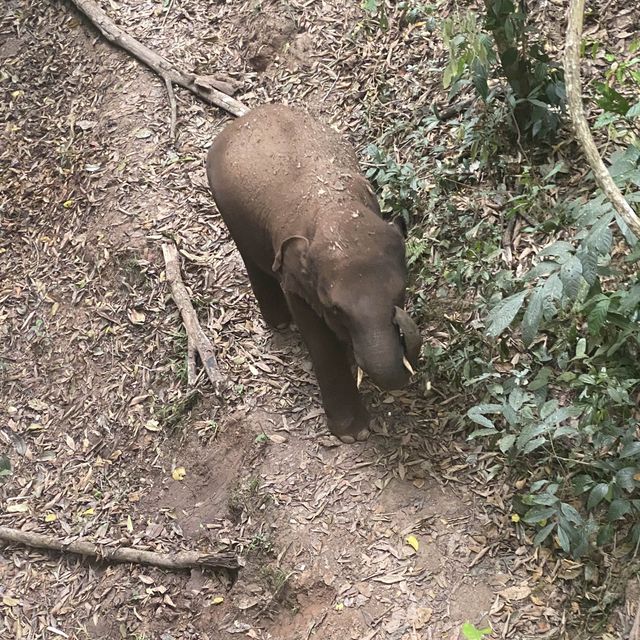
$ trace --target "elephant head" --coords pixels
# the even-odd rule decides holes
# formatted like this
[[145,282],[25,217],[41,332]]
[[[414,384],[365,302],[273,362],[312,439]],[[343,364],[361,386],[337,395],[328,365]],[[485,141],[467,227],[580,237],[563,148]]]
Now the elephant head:
[[273,270],[279,273],[283,289],[304,299],[326,323],[341,340],[351,346],[356,363],[381,389],[392,390],[406,385],[418,359],[422,342],[418,328],[403,308],[406,283],[406,271],[403,239],[395,228],[378,219],[374,232],[361,233],[358,241],[346,239],[332,228],[329,237],[315,237],[310,241],[302,236],[291,236],[283,242],[273,264]]

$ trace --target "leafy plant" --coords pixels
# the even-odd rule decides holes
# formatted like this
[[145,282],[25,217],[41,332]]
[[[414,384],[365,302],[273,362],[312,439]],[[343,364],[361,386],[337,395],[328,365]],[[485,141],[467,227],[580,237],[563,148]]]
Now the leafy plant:
[[404,221],[406,225],[410,224],[420,201],[422,184],[416,173],[414,166],[410,163],[401,164],[375,144],[370,144],[365,151],[370,160],[371,165],[366,171],[366,177],[373,183],[376,189],[382,214],[388,217],[400,216]]
[[[444,21],[443,38],[449,52],[449,61],[443,73],[443,83],[453,96],[470,83],[488,106],[494,107],[499,97],[509,106],[519,137],[549,141],[554,138],[558,129],[565,100],[565,88],[561,67],[550,60],[540,43],[535,38],[528,21],[525,4],[508,0],[485,0],[485,16],[482,26],[477,15],[470,11]],[[506,87],[491,82],[502,78],[506,80]]]
[[[565,552],[578,556],[611,540],[615,532],[630,532],[633,544],[640,543],[640,498],[640,443],[638,401],[640,386],[640,277],[631,266],[640,259],[637,242],[601,193],[588,201],[578,200],[562,206],[577,230],[573,239],[557,240],[538,252],[537,263],[521,278],[519,290],[494,303],[486,318],[488,336],[498,337],[519,318],[521,341],[533,350],[526,366],[510,375],[494,375],[485,387],[490,401],[471,407],[466,416],[480,426],[470,437],[492,436],[501,451],[515,457],[533,457],[552,469],[551,476],[534,482],[527,493],[520,497],[524,522],[540,527],[534,542],[541,543],[553,533],[558,544]],[[622,187],[640,182],[640,150],[633,147],[613,155],[611,173]],[[616,221],[631,250],[623,261],[613,258],[614,239],[612,226]]]

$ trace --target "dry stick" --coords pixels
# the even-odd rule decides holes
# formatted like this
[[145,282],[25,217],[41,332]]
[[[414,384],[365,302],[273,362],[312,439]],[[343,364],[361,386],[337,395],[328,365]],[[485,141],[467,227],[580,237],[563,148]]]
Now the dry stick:
[[52,550],[64,553],[69,552],[102,560],[127,563],[146,564],[173,570],[202,567],[236,570],[240,567],[237,557],[230,553],[206,554],[190,551],[184,551],[168,554],[164,554],[126,547],[114,548],[103,547],[91,543],[78,540],[69,543],[65,543],[51,536],[0,526],[0,540],[10,543],[15,543],[31,547]]
[[171,111],[170,132],[170,136],[173,143],[175,138],[177,115],[177,106],[172,82],[169,78],[165,77],[164,79],[170,104]]
[[640,219],[612,179],[596,147],[583,110],[582,95],[579,61],[579,53],[583,26],[584,8],[584,0],[571,0],[570,2],[564,64],[567,97],[570,115],[574,127],[576,138],[583,150],[587,160],[594,174],[597,184],[610,201],[617,212],[634,234],[640,239]]
[[229,96],[213,86],[208,78],[186,72],[172,65],[169,61],[141,43],[118,27],[93,0],[72,0],[76,6],[99,30],[108,40],[126,50],[149,67],[168,83],[174,83],[187,89],[206,102],[219,107],[236,116],[240,116],[248,112],[248,108],[241,102]]
[[162,247],[166,268],[167,280],[170,284],[173,299],[181,314],[187,335],[188,343],[188,382],[190,386],[195,385],[196,379],[195,354],[198,352],[206,372],[217,393],[221,392],[225,378],[219,371],[213,347],[210,341],[200,326],[196,313],[193,307],[187,290],[181,278],[179,258],[177,247],[173,244],[165,243]]

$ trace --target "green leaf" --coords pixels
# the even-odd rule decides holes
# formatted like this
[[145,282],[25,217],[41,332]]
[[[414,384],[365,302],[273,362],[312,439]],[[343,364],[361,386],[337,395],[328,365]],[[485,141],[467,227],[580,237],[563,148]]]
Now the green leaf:
[[590,287],[597,281],[597,273],[598,259],[597,254],[593,248],[587,248],[584,250],[580,251],[577,255],[581,262],[582,266],[582,275]]
[[629,500],[619,498],[612,501],[609,507],[608,518],[610,522],[623,518],[625,515],[631,511],[631,504]]
[[533,451],[543,445],[547,442],[547,438],[543,436],[538,436],[538,437],[531,439],[525,446],[523,450],[523,454],[527,454]]
[[626,115],[626,117],[630,119],[635,118],[640,116],[640,102],[637,102],[635,105],[631,106],[625,115]]
[[533,540],[533,544],[537,546],[541,544],[551,533],[553,531],[557,524],[556,522],[551,522],[541,529],[536,535]]
[[609,225],[614,216],[613,214],[608,214],[599,220],[592,228],[589,234],[585,240],[585,246],[589,249],[595,250],[602,255],[607,253],[610,249],[613,240],[613,236]]
[[510,449],[511,449],[515,441],[516,437],[514,434],[508,434],[499,439],[497,443],[502,453],[506,453]]
[[534,438],[547,431],[548,427],[545,423],[539,423],[537,424],[529,424],[524,427],[517,438],[516,446],[519,451],[522,451],[528,442]]
[[541,522],[545,521],[556,513],[556,506],[548,507],[541,506],[537,506],[527,511],[524,517],[524,521],[528,523],[534,523]]
[[615,477],[617,485],[629,492],[631,492],[636,488],[636,483],[633,477],[640,471],[635,467],[625,467],[625,468],[618,470]]
[[468,411],[466,416],[472,420],[472,421],[496,432],[495,424],[483,414],[488,413],[492,414],[496,413],[500,413],[502,406],[497,404],[482,404],[471,407]]
[[640,441],[635,441],[629,443],[625,445],[620,453],[619,458],[625,458],[632,457],[640,455]]
[[582,271],[582,263],[576,256],[572,256],[561,266],[560,273],[560,278],[567,296],[572,299],[576,299],[580,291],[581,286],[583,282]]
[[607,495],[609,491],[609,485],[606,483],[599,483],[594,486],[589,495],[587,503],[587,510],[593,510]]
[[547,280],[543,286],[544,300],[544,312],[547,317],[551,316],[556,310],[555,306],[551,302],[558,299],[561,297],[563,290],[563,285],[558,274],[554,272]]
[[571,505],[563,502],[560,506],[561,511],[563,514],[572,524],[582,526],[583,524],[583,519],[577,510]]
[[488,326],[486,332],[490,337],[495,337],[502,333],[511,323],[514,319],[522,306],[528,291],[521,291],[503,300],[493,307],[487,316],[487,320]]
[[598,334],[606,321],[610,305],[610,299],[608,298],[599,302],[592,308],[587,317],[587,321],[589,332],[594,335]]
[[492,633],[492,629],[489,627],[482,629],[478,629],[476,626],[469,622],[465,622],[462,627],[462,633],[465,639],[466,640],[483,640],[484,637]]
[[620,313],[624,314],[635,311],[640,304],[640,284],[636,284],[628,291],[622,300],[618,309]]
[[538,254],[538,256],[545,256],[550,255],[560,257],[567,257],[573,254],[574,250],[573,245],[568,242],[564,241],[557,241],[541,250]]
[[571,548],[571,544],[570,539],[568,535],[563,528],[559,526],[557,530],[559,544],[565,553],[570,553]]
[[525,346],[529,346],[533,341],[538,333],[539,327],[543,317],[543,311],[544,293],[542,285],[535,288],[533,295],[532,294],[522,320],[522,338]]
[[509,395],[508,400],[509,405],[514,409],[512,410],[518,411],[527,400],[531,397],[531,395],[518,386],[515,386]]
[[555,272],[559,269],[560,265],[554,261],[541,261],[525,274],[523,278],[526,281],[532,280],[540,276],[545,276]]

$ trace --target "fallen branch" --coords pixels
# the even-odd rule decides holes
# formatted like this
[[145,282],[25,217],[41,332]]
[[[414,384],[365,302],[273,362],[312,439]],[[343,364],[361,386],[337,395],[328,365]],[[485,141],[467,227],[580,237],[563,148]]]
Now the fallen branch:
[[172,65],[169,61],[141,43],[117,26],[97,4],[94,0],[72,0],[76,6],[98,29],[106,39],[127,51],[154,71],[164,80],[168,88],[171,83],[184,87],[206,102],[219,107],[236,116],[241,116],[249,110],[244,104],[217,89],[209,78],[186,72]]
[[174,244],[164,243],[162,247],[166,268],[166,277],[170,285],[173,299],[181,314],[187,335],[188,344],[187,348],[188,354],[188,385],[194,386],[197,378],[195,357],[196,351],[199,355],[205,370],[217,394],[221,391],[225,381],[224,377],[219,371],[213,347],[210,341],[200,326],[196,313],[192,305],[189,294],[181,278],[178,250]]
[[584,0],[570,0],[568,28],[565,50],[565,58],[564,62],[566,89],[570,116],[573,124],[577,140],[580,145],[593,172],[597,184],[610,201],[617,212],[634,234],[640,239],[640,219],[613,180],[606,167],[596,147],[583,110],[579,60],[584,14]]
[[9,543],[15,543],[30,547],[51,550],[63,553],[73,553],[101,560],[124,563],[145,564],[173,570],[179,569],[202,568],[208,568],[236,570],[240,567],[237,557],[232,553],[202,554],[192,551],[182,551],[170,554],[164,554],[126,547],[110,548],[79,540],[67,543],[47,535],[0,526],[0,540]]

